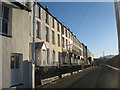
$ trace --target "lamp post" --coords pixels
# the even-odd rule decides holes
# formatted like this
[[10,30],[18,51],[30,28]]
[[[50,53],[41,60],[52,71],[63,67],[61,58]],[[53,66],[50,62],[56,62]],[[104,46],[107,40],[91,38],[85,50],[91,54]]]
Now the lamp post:
[[119,51],[119,55],[120,53],[120,1],[116,0],[114,0],[115,10],[116,17],[117,29],[118,35],[118,39],[119,49],[118,47]]
[[35,28],[36,24],[35,17],[35,11],[36,1],[37,0],[33,1],[33,29],[32,42],[32,88],[35,88],[35,58],[36,60],[35,55],[35,32],[36,26]]

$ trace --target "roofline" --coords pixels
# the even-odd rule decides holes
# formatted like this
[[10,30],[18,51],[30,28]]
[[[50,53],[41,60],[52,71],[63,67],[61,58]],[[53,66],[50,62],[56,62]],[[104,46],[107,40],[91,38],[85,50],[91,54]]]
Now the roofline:
[[74,34],[69,30],[71,29],[67,28],[68,27],[63,24],[54,16],[47,10],[38,2],[37,1],[37,5],[38,5],[43,9],[51,16],[63,26],[65,27],[63,28],[66,28],[73,36]]
[[71,32],[69,28],[66,27],[68,26],[66,26],[63,24],[55,17],[47,10],[38,2],[37,1],[37,5],[38,5],[43,9],[51,16],[62,25],[66,28],[68,28],[67,29],[79,42],[81,44],[84,46],[86,46],[84,44],[80,42],[80,39],[79,41],[78,38],[73,34],[72,30]]

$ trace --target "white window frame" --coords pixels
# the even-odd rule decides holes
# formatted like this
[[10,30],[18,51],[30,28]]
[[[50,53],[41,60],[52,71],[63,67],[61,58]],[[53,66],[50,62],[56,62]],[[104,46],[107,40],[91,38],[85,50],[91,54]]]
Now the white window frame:
[[[3,18],[3,14],[2,9],[0,13],[2,13],[2,17],[0,17],[1,24],[0,28],[1,26],[1,29],[0,34],[3,35],[7,36],[11,36],[10,26],[9,28],[10,22],[9,24],[10,20],[10,10],[11,10],[9,6],[3,3],[0,3],[3,8],[3,6],[7,8],[8,8],[8,20],[4,18]],[[7,33],[4,33],[2,30],[3,24],[3,20],[6,22],[7,22]],[[3,10],[4,12],[4,7]]]
[[55,44],[55,33],[56,32],[52,31],[52,44]]
[[58,34],[58,46],[60,46],[60,34]]
[[47,63],[49,66],[50,62],[50,50],[51,49],[47,48]]
[[36,24],[36,38],[42,39],[41,38],[41,22],[37,21]]
[[[44,27],[46,28],[46,41],[49,42],[50,42],[49,36],[50,32],[48,27]],[[48,34],[47,32],[48,30]]]

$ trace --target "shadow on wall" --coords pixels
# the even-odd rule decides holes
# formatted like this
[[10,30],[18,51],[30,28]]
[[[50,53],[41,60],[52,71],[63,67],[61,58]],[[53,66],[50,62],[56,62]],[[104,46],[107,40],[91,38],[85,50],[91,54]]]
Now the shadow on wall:
[[18,86],[17,85],[16,90],[22,88],[33,88],[31,87],[32,85],[32,80],[31,82],[32,78],[31,74],[32,76],[32,70],[31,72],[32,68],[32,63],[28,62],[28,60],[23,60],[23,61],[22,65],[23,63],[22,74],[21,72],[22,78],[22,83],[23,85]]
[[28,87],[26,88],[30,87],[31,89],[32,83],[31,79],[32,80],[31,78],[33,77],[31,76],[32,74],[31,69],[32,71],[32,63],[28,62],[28,60],[24,60],[23,63],[23,77],[24,87]]

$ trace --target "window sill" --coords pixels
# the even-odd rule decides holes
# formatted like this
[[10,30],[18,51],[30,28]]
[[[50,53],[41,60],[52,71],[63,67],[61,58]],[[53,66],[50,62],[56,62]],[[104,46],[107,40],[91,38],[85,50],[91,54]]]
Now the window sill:
[[46,42],[50,43],[50,42],[46,40]]
[[7,37],[13,38],[12,37],[12,36],[6,34],[0,33],[0,35]]
[[41,17],[37,16],[36,17],[41,20]]
[[46,22],[45,22],[48,26],[50,24]]
[[37,39],[41,39],[41,37],[36,37]]

